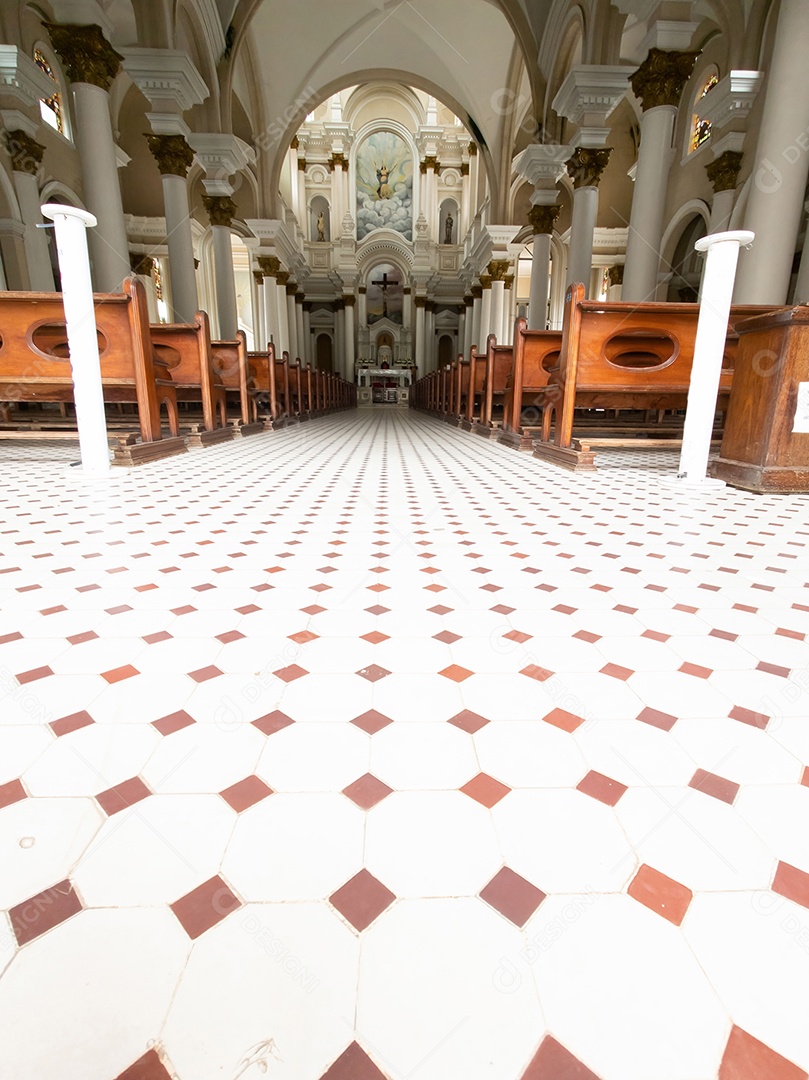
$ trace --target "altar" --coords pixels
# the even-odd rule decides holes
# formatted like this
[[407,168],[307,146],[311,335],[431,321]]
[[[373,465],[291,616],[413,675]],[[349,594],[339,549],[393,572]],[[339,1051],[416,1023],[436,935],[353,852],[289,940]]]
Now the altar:
[[409,389],[413,381],[414,370],[409,361],[393,361],[391,349],[383,347],[379,351],[376,361],[360,359],[356,366],[356,380],[358,388],[358,404],[407,404],[409,399]]

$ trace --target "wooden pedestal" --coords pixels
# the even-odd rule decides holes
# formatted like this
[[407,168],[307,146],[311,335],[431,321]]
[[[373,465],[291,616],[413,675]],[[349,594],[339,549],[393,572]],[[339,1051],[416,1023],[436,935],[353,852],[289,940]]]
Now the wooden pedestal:
[[800,424],[797,417],[799,385],[809,383],[809,307],[802,306],[748,319],[735,325],[740,339],[720,456],[710,467],[709,474],[737,487],[756,492],[809,492],[809,431],[794,431],[795,427],[809,428],[809,424]]

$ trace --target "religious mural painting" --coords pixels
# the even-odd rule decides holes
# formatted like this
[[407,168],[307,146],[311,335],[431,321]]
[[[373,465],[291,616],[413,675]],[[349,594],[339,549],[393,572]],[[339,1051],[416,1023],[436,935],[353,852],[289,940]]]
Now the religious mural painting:
[[359,148],[356,157],[357,213],[357,239],[362,240],[377,228],[389,228],[401,233],[405,240],[412,241],[413,219],[413,159],[409,147],[401,137],[391,131],[376,131],[367,137]]
[[403,321],[403,283],[401,271],[390,263],[383,263],[375,266],[368,279],[366,303],[368,325],[372,325],[376,322],[384,318],[401,325]]

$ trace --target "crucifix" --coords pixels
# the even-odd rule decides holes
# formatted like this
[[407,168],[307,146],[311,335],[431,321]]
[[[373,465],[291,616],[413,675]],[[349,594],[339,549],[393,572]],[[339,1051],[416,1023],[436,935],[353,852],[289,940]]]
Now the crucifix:
[[388,318],[387,297],[387,289],[392,285],[397,283],[392,280],[389,280],[387,272],[385,272],[381,279],[373,280],[371,284],[379,286],[382,291],[383,307],[382,318]]

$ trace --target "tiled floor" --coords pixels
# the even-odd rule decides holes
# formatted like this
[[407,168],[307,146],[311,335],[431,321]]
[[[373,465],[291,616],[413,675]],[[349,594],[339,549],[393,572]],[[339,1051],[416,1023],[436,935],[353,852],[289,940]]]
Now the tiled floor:
[[144,466],[95,485],[76,475],[71,448],[0,444],[4,482],[0,510],[0,1076],[12,1080],[58,1075],[61,1080],[281,1080],[805,1080],[809,1069],[809,515],[806,497],[755,496],[734,490],[686,499],[657,485],[675,463],[670,454],[605,453],[600,474],[575,477],[415,414],[366,410]]

